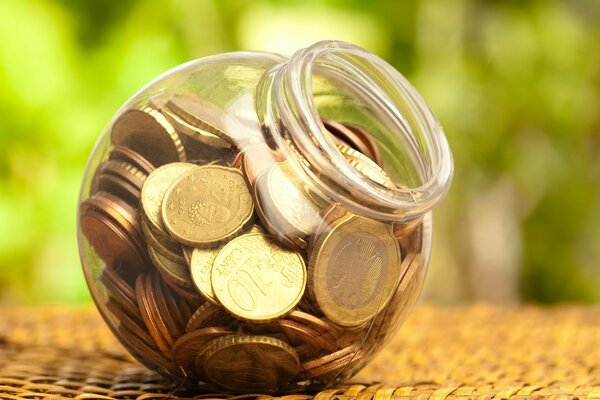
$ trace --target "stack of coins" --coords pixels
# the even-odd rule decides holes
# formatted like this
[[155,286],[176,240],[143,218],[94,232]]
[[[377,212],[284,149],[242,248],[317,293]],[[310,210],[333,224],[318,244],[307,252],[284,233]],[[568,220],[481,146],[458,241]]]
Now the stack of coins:
[[[168,376],[190,385],[211,385],[217,389],[238,392],[269,392],[301,390],[351,376],[377,349],[409,307],[410,291],[418,290],[423,273],[421,251],[424,224],[422,220],[393,224],[366,218],[317,194],[301,176],[292,159],[285,159],[262,141],[227,130],[219,110],[199,97],[173,96],[154,100],[122,112],[109,131],[112,147],[105,161],[96,169],[88,197],[80,204],[79,224],[88,246],[97,256],[98,263],[93,281],[100,283],[102,310],[118,337],[138,359]],[[363,128],[330,120],[323,121],[345,159],[365,176],[389,188],[395,185],[385,172],[378,142]]]

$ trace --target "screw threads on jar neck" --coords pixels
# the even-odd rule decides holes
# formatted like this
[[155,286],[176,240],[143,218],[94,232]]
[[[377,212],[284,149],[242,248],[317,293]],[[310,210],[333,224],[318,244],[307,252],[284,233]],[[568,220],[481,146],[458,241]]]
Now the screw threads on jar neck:
[[[452,179],[453,167],[452,158],[447,141],[438,122],[421,97],[402,75],[380,58],[359,47],[342,42],[324,41],[295,53],[288,62],[277,67],[265,79],[264,96],[259,105],[259,114],[263,113],[263,122],[276,146],[286,152],[288,156],[297,160],[302,170],[316,187],[329,197],[361,214],[383,220],[412,220],[431,210],[447,193]],[[385,120],[386,127],[393,131],[395,137],[405,148],[413,168],[418,176],[419,186],[403,188],[388,188],[370,179],[352,166],[338,150],[333,140],[321,121],[313,95],[313,78],[316,69],[324,71],[338,81],[352,88],[354,93],[368,101]]]

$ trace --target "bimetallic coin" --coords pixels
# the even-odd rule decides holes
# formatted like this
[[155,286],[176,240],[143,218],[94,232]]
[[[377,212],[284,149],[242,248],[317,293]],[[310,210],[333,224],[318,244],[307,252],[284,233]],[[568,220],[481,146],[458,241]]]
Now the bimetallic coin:
[[187,245],[204,248],[213,246],[231,238],[243,230],[250,221],[253,213],[253,205],[252,198],[240,171],[232,168],[214,165],[209,165],[196,168],[185,173],[173,183],[166,193],[162,206],[162,217],[166,230],[179,241]]
[[228,335],[213,340],[207,344],[205,351],[198,355],[197,364],[203,365],[204,374],[213,383],[225,389],[240,392],[274,392],[297,375],[300,366],[298,355],[292,347],[283,341],[266,336],[240,335]]
[[400,248],[391,225],[355,215],[348,215],[337,220],[322,231],[315,241],[309,263],[309,290],[322,312],[335,324],[351,327],[360,325],[377,315],[388,303],[398,285],[401,259]]
[[259,323],[269,322],[289,312],[300,300],[304,292],[306,284],[306,272],[303,258],[300,254],[286,249],[280,246],[269,236],[259,233],[251,233],[237,237],[225,245],[219,252],[213,263],[211,274],[211,282],[215,296],[220,304],[235,317],[252,322]]
[[164,196],[167,190],[175,180],[185,173],[193,169],[199,167],[194,164],[188,163],[170,163],[155,170],[147,177],[142,188],[141,195],[141,208],[143,212],[144,221],[156,232],[164,232],[164,235],[167,236],[162,220],[161,211],[161,206],[163,202]]
[[157,110],[151,107],[144,107],[140,109],[130,109],[123,112],[113,124],[111,132],[111,140],[114,146],[121,145],[126,146],[141,155],[155,166],[158,166],[172,162],[179,161],[185,161],[186,157],[182,142],[178,134],[173,127],[164,116]]
[[255,192],[256,201],[260,203],[260,207],[257,207],[259,217],[268,231],[287,245],[292,243],[291,248],[306,249],[307,238],[313,231],[320,221],[320,210],[303,188],[300,179],[294,179],[294,172],[288,162],[281,162],[273,165],[265,174],[260,176],[256,181]]
[[388,188],[396,188],[396,186],[382,168],[369,158],[363,154],[351,148],[341,145],[336,146],[340,152],[353,167],[367,177],[373,181],[379,183],[379,184]]

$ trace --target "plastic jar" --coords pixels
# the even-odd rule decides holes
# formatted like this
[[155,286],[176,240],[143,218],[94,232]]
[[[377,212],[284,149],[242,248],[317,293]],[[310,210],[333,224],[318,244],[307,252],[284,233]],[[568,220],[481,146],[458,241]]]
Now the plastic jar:
[[172,69],[139,91],[119,110],[98,141],[90,157],[82,185],[78,218],[80,253],[85,276],[96,305],[114,334],[139,361],[170,379],[191,388],[239,392],[292,392],[323,387],[349,378],[371,359],[399,326],[418,297],[427,268],[431,242],[431,210],[449,190],[453,168],[450,150],[439,123],[418,93],[398,71],[368,51],[343,42],[324,41],[297,52],[290,58],[262,52],[237,52],[202,58]]

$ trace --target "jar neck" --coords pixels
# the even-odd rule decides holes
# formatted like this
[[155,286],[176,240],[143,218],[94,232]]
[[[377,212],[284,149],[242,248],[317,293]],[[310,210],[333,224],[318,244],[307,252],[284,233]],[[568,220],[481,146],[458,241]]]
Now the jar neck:
[[[323,41],[295,53],[287,63],[280,64],[266,75],[257,98],[257,110],[266,134],[271,143],[287,157],[297,161],[298,168],[308,177],[309,181],[328,197],[360,214],[383,220],[409,221],[429,212],[447,193],[452,179],[453,163],[448,144],[440,125],[431,111],[419,94],[399,72],[377,56],[359,47],[338,41]],[[338,80],[352,87],[355,94],[369,100],[385,118],[387,128],[394,131],[396,137],[410,147],[411,161],[419,176],[420,183],[417,187],[389,188],[371,179],[352,166],[338,150],[335,143],[320,118],[313,95],[313,76],[317,68],[330,71]]]

